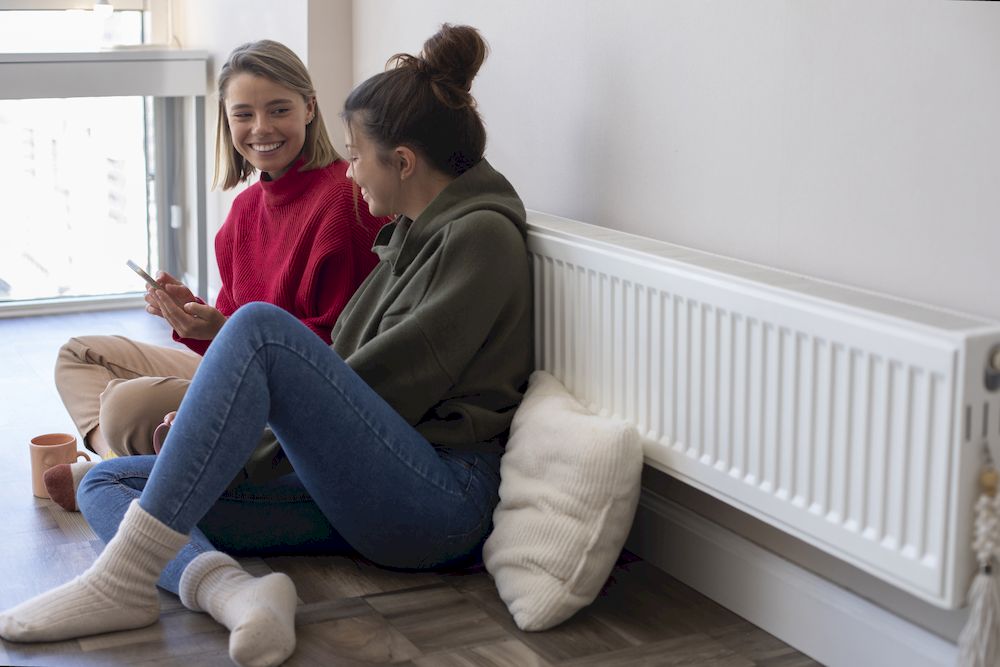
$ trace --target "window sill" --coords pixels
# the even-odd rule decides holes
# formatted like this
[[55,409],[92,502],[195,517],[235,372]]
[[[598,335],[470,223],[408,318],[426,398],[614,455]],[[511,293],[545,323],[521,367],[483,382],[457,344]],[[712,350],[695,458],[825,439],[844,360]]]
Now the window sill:
[[157,46],[141,46],[88,52],[42,53],[0,53],[0,99],[62,98],[66,97],[139,96],[173,97],[202,96],[207,94],[208,53],[204,51],[173,49]]

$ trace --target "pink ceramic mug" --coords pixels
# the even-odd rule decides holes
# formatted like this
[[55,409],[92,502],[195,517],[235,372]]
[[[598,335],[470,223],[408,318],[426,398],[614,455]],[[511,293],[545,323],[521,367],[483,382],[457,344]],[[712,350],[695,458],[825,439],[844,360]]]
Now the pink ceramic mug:
[[72,463],[83,457],[89,461],[90,457],[86,452],[77,450],[77,442],[74,435],[62,433],[51,433],[37,436],[31,439],[30,445],[32,487],[33,495],[40,498],[49,498],[43,482],[43,475],[51,467],[65,463]]

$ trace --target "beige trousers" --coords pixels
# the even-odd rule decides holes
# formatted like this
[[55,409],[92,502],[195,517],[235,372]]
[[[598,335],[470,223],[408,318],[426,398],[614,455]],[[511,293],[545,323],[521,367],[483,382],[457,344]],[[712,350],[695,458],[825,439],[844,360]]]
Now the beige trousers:
[[88,436],[98,424],[112,452],[118,455],[152,454],[152,432],[167,413],[177,409],[202,358],[193,352],[142,343],[120,336],[83,336],[72,338],[60,348],[55,369],[56,386],[62,400],[88,448]]

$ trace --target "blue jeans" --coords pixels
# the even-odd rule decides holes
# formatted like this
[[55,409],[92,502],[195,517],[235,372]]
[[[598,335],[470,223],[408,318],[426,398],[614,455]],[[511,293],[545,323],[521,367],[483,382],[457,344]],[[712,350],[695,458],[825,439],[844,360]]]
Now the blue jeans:
[[[435,448],[401,417],[309,329],[285,311],[264,303],[244,305],[231,317],[210,346],[184,398],[159,456],[118,457],[96,465],[79,484],[78,503],[85,518],[104,541],[111,540],[131,500],[137,497],[143,509],[174,530],[191,535],[191,541],[165,569],[159,585],[176,593],[183,569],[196,555],[217,548],[243,554],[294,553],[335,553],[350,549],[380,565],[411,569],[435,567],[462,560],[475,552],[491,529],[492,512],[498,500],[500,455]],[[227,492],[226,488],[253,452],[266,423],[274,431],[296,473],[262,484],[245,483]]]

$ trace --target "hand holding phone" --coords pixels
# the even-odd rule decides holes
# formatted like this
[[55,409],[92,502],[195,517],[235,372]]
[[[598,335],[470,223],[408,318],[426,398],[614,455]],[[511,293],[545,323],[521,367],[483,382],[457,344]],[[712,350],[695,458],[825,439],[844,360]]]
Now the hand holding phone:
[[[127,260],[126,264],[130,268],[146,281],[146,283],[155,290],[161,290],[175,303],[180,307],[183,302],[178,301],[176,295],[170,293],[166,288],[165,283],[155,279],[139,266],[138,264],[131,260]],[[149,305],[146,310],[158,316],[163,316],[157,307],[158,302],[147,292],[146,300]],[[149,310],[151,306],[156,310]]]
[[219,332],[227,317],[213,307],[197,301],[193,293],[184,285],[168,274],[164,273],[160,281],[156,280],[132,260],[128,260],[127,265],[147,282],[156,292],[147,292],[145,299],[147,304],[146,309],[148,313],[164,318],[181,338],[192,338],[198,340],[211,340]]
[[138,265],[133,261],[129,259],[127,262],[127,266],[135,272],[147,282],[151,286],[155,289],[164,290],[163,285],[157,281]]

